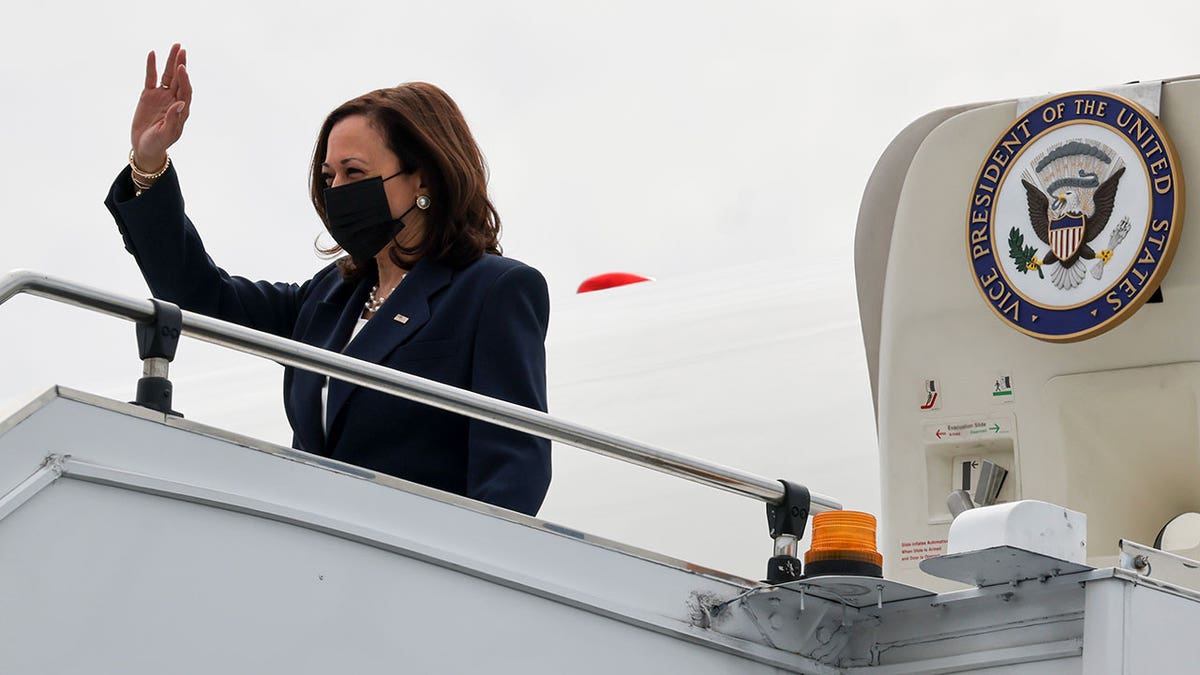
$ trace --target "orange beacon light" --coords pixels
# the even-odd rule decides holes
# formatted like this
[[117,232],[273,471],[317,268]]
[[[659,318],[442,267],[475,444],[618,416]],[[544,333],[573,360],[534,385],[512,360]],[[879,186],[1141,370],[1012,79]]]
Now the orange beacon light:
[[804,576],[811,577],[831,574],[882,577],[882,557],[876,546],[876,519],[872,514],[845,510],[824,512],[813,515],[812,546],[805,555]]

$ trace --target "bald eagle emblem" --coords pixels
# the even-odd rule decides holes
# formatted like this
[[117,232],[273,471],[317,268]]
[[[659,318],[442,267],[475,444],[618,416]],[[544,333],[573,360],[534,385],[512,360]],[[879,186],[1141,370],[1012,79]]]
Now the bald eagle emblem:
[[1036,271],[1042,276],[1041,268],[1053,266],[1049,271],[1052,283],[1060,290],[1070,290],[1080,285],[1087,276],[1087,261],[1099,260],[1092,270],[1093,277],[1100,280],[1105,265],[1130,228],[1128,218],[1124,219],[1111,231],[1107,248],[1096,251],[1092,244],[1108,225],[1112,215],[1117,192],[1125,168],[1119,156],[1102,143],[1075,139],[1056,145],[1037,157],[1023,173],[1021,182],[1025,190],[1030,224],[1037,238],[1049,248],[1044,258],[1038,259],[1036,248],[1024,245],[1024,239],[1016,227],[1010,231],[1010,255],[1022,273]]

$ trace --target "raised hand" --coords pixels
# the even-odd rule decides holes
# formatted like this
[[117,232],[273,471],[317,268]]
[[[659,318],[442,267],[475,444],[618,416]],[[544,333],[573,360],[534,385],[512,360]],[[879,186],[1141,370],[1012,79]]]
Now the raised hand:
[[186,67],[186,51],[178,44],[174,44],[170,51],[160,84],[157,73],[155,51],[150,51],[147,57],[144,86],[132,121],[131,138],[135,165],[144,172],[155,172],[166,163],[167,149],[180,138],[186,121],[190,113],[192,90]]

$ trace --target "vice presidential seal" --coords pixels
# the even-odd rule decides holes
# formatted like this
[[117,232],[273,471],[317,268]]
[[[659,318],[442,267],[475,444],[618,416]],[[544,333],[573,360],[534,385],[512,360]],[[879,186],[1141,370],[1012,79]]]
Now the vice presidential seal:
[[1077,92],[1050,98],[1027,111],[999,137],[982,164],[970,200],[967,227],[967,246],[977,286],[995,314],[1021,332],[1047,341],[1064,342],[1086,339],[1109,330],[1133,314],[1159,287],[1176,249],[1182,225],[1184,182],[1179,160],[1161,125],[1152,114],[1131,101],[1100,92]]

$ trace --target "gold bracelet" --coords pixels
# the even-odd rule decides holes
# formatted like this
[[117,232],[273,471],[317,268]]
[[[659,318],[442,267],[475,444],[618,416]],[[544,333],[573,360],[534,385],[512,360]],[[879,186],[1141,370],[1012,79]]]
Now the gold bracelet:
[[[131,168],[133,176],[141,179],[145,182],[151,184],[159,178],[166,172],[170,165],[170,157],[168,155],[162,167],[156,173],[147,173],[141,170],[136,164],[134,158],[134,151],[132,148],[129,154],[129,164]],[[150,186],[146,185],[147,189]]]

